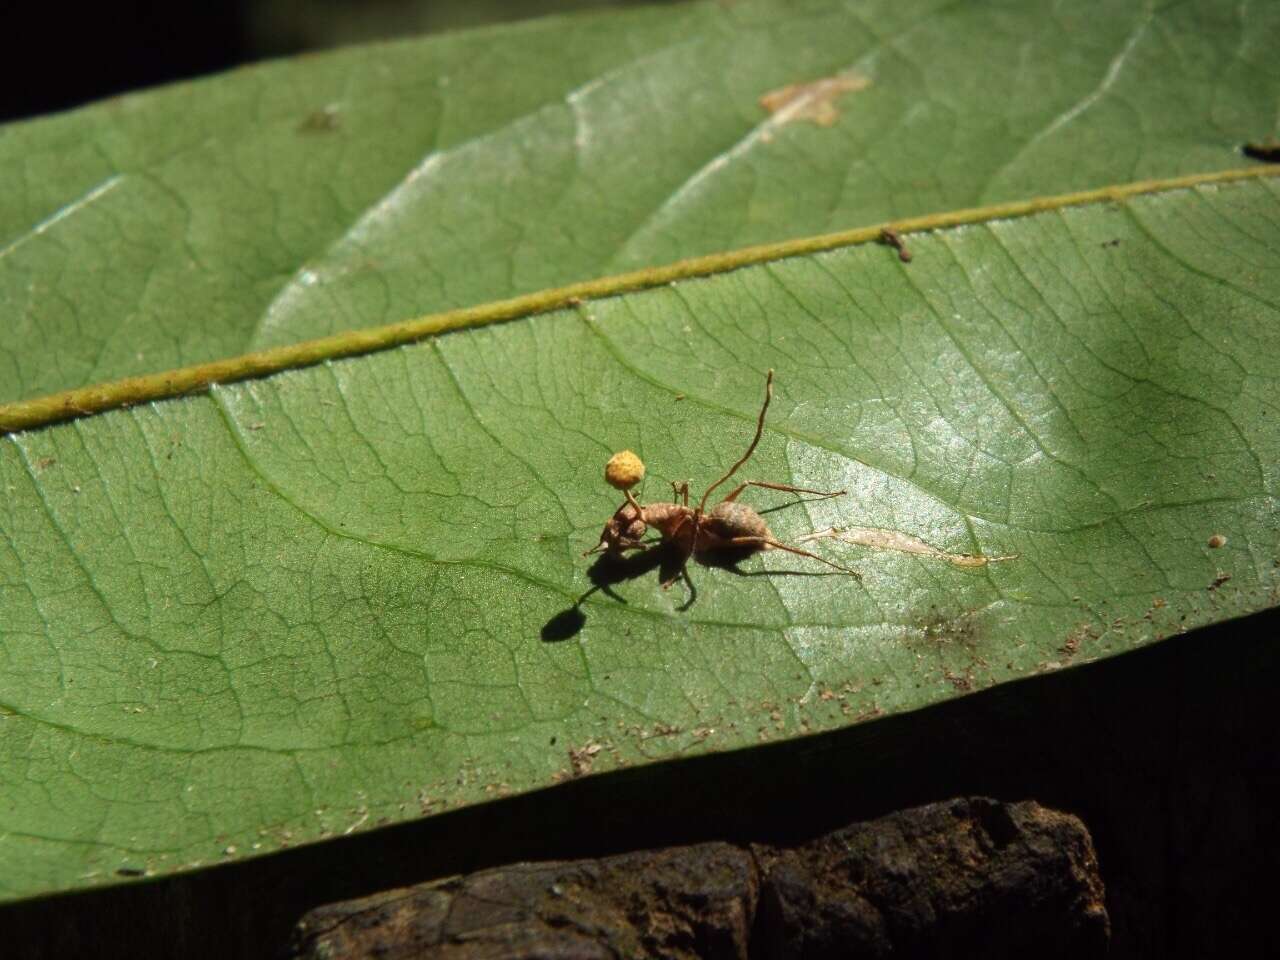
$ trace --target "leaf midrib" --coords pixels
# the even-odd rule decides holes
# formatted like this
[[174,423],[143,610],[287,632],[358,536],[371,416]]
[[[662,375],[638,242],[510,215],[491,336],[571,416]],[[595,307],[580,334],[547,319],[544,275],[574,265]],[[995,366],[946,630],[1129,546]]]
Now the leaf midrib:
[[260,378],[329,361],[370,354],[410,344],[442,333],[527,318],[589,301],[605,299],[784,259],[876,242],[887,227],[908,235],[1019,218],[1068,208],[1120,202],[1138,196],[1280,177],[1280,166],[1260,165],[1245,168],[1126,183],[1089,190],[926,215],[685,259],[660,266],[602,277],[473,306],[436,313],[381,326],[351,330],[333,335],[179,368],[115,380],[0,405],[0,436],[144,403],[204,392],[213,386]]

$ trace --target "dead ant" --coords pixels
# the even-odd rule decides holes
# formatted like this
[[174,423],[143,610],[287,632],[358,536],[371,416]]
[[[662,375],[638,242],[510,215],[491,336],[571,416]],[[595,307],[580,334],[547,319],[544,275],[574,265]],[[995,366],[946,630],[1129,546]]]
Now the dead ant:
[[682,576],[688,578],[686,567],[689,558],[779,549],[815,560],[860,579],[860,574],[806,550],[777,541],[760,514],[750,507],[736,501],[740,494],[749,486],[828,498],[843,495],[846,491],[826,492],[756,480],[743,481],[708,512],[705,508],[711,492],[733,476],[753,454],[761,438],[767,412],[772,396],[773,372],[771,368],[767,374],[765,398],[759,414],[755,435],[743,456],[721,477],[707,488],[696,508],[689,507],[689,482],[672,483],[673,495],[682,501],[641,505],[629,490],[625,490],[626,501],[606,523],[597,546],[585,552],[584,556],[603,551],[615,557],[631,550],[645,550],[649,545],[641,540],[650,526],[658,529],[662,542],[674,545],[679,561],[679,569],[661,584],[666,589]]

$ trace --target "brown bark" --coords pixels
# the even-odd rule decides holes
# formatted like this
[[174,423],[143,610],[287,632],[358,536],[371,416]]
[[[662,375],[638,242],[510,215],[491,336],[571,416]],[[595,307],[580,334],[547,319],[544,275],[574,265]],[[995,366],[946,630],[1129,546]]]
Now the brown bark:
[[1110,930],[1092,841],[1080,820],[1027,802],[1009,804],[978,798],[928,805],[850,826],[793,849],[709,843],[588,860],[507,866],[319,908],[306,915],[295,930],[295,958],[406,958],[587,960],[622,957],[708,958],[1029,956],[1086,958],[1105,954]]

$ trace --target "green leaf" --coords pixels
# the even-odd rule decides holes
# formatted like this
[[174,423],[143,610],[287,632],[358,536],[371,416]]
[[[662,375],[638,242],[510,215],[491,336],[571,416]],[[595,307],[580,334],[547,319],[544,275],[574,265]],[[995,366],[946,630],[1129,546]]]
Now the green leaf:
[[[695,255],[940,211],[1239,166],[1239,143],[1276,134],[1280,8],[1273,4],[1179,3],[920,3],[743,0],[564,18],[357,49],[256,67],[0,129],[0,403],[487,301]],[[844,93],[821,86],[772,116],[760,103],[770,92],[831,77],[858,78]],[[814,123],[828,93],[833,126]]]
[[[120,869],[161,874],[429,814],[580,775],[824,731],[1118,652],[1276,603],[1279,431],[1274,372],[1280,359],[1280,192],[1274,179],[1255,179],[910,236],[911,264],[876,243],[787,259],[163,402],[9,436],[0,447],[0,896],[15,898],[116,880]],[[693,477],[695,492],[735,461],[750,440],[769,366],[778,379],[763,441],[742,476],[849,493],[766,514],[784,540],[835,526],[892,529],[951,553],[1014,557],[977,567],[820,539],[813,549],[862,571],[861,582],[775,551],[726,569],[693,567],[697,596],[660,589],[655,571],[593,591],[582,556],[619,499],[599,475],[611,451],[630,446],[649,464],[643,499],[662,499],[669,481]],[[765,490],[745,495],[761,507],[789,501]]]
[[[559,19],[274,63],[0,130],[0,401],[154,372],[119,389],[95,388],[1,413],[0,461],[0,895],[12,900],[221,862],[547,786],[566,778],[825,731],[1115,653],[1276,603],[1280,180],[1239,170],[1238,144],[1275,135],[1280,10],[1273,5],[846,4],[745,1]],[[806,545],[863,573],[861,582],[777,551],[728,569],[693,567],[697,595],[660,589],[656,569],[599,588],[582,556],[619,500],[599,475],[609,453],[630,446],[647,460],[646,501],[690,477],[696,493],[742,454],[754,427],[768,367],[778,375],[764,439],[742,476],[849,493],[766,513],[783,540],[839,529]],[[858,227],[911,217],[909,264]],[[717,251],[718,258],[618,279],[609,274]],[[339,338],[246,359],[232,355],[328,334]],[[374,326],[462,305],[475,310],[386,329]],[[750,490],[749,503],[783,507],[785,495]],[[388,350],[426,331],[473,328]],[[60,416],[105,408],[106,414],[50,426]],[[172,368],[232,357],[197,374]]]

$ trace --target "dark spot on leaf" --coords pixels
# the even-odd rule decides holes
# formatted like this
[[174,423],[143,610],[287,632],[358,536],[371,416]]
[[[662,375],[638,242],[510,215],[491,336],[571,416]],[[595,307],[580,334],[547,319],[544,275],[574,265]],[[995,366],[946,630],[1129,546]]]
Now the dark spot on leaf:
[[307,116],[298,127],[300,133],[326,133],[336,131],[340,126],[340,119],[338,110],[336,106],[331,105],[314,111]]
[[1241,152],[1249,158],[1268,163],[1280,163],[1280,140],[1271,137],[1265,141],[1247,143],[1241,146]]

